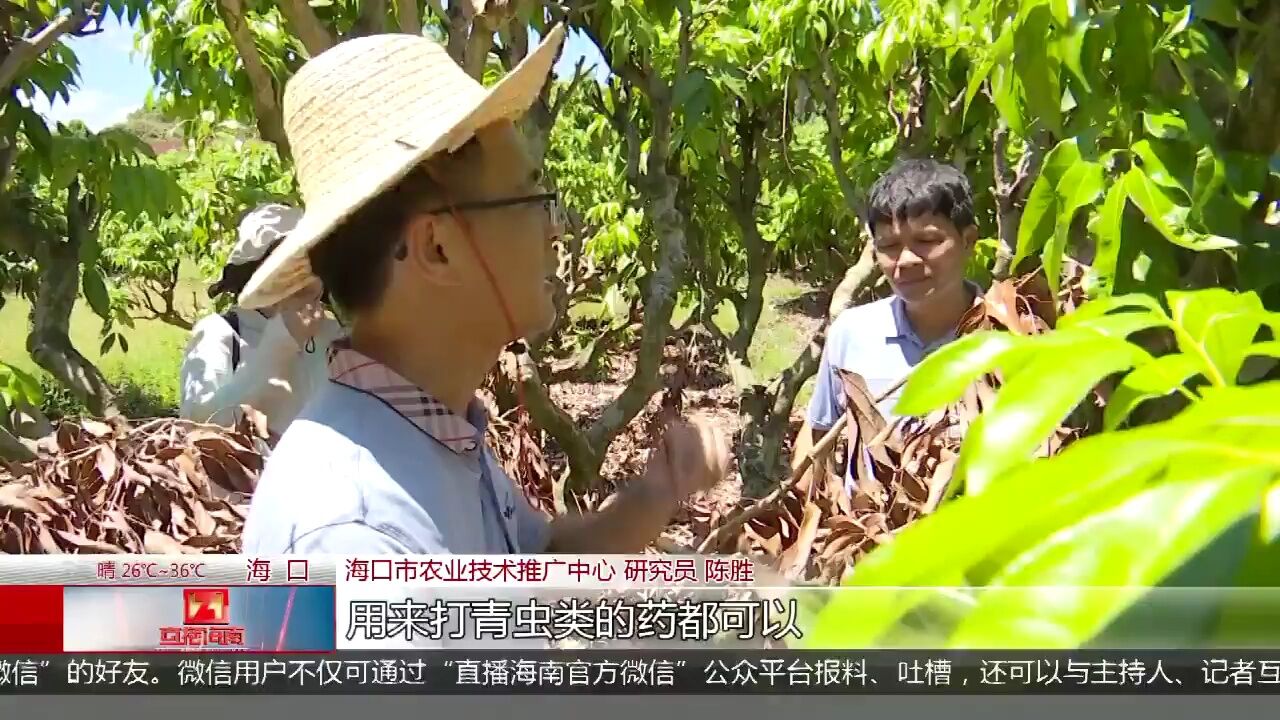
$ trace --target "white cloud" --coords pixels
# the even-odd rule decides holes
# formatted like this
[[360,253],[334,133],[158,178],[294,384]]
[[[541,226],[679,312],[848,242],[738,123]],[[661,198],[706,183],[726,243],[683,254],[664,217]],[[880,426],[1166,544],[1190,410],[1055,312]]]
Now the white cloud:
[[96,132],[123,121],[138,105],[95,89],[72,89],[69,102],[63,102],[60,97],[51,105],[41,93],[31,99],[30,106],[49,121],[66,123],[71,120],[80,120],[92,131]]

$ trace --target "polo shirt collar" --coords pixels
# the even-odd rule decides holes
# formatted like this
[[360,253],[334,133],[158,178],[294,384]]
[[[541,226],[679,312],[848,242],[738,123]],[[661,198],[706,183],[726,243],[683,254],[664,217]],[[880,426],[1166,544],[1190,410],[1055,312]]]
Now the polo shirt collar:
[[[932,343],[925,344],[912,327],[908,317],[904,301],[896,294],[891,297],[892,322],[893,326],[887,334],[889,338],[911,342],[922,348],[933,348],[954,339],[958,328],[954,329],[947,334]],[[984,293],[981,287],[975,283],[967,279],[963,282],[973,292],[975,305],[982,300]]]
[[468,407],[467,418],[460,417],[441,402],[387,366],[351,348],[349,338],[343,338],[330,345],[328,368],[330,381],[377,398],[430,437],[444,445],[457,454],[477,452],[487,420],[483,405],[477,399]]

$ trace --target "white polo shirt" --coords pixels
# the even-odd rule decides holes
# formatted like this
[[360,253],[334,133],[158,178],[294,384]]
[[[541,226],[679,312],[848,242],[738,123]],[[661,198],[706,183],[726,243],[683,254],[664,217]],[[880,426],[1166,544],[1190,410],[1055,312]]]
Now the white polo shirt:
[[314,396],[284,434],[269,460],[253,497],[243,537],[243,554],[506,554],[542,552],[549,541],[549,520],[527,502],[484,445],[485,412],[479,403],[473,403],[466,420],[387,367],[351,349],[346,341],[337,341],[330,350],[329,382]]

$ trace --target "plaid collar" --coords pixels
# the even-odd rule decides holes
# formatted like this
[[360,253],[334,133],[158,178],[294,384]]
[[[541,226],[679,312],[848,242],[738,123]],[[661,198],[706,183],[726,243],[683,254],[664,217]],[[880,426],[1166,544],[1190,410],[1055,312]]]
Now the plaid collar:
[[427,435],[459,454],[473,453],[479,449],[486,420],[483,405],[476,400],[468,409],[469,420],[462,418],[413,383],[383,364],[351,348],[349,338],[343,338],[330,345],[328,368],[331,381],[374,397],[384,403]]

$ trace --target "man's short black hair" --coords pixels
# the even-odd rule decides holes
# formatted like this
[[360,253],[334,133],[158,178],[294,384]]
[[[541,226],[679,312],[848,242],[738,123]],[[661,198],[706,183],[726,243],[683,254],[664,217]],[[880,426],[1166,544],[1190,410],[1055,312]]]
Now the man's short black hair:
[[427,206],[438,206],[447,195],[432,176],[431,169],[453,161],[474,157],[479,147],[479,141],[473,137],[452,153],[437,156],[420,165],[389,189],[376,196],[355,212],[308,252],[312,271],[322,282],[329,298],[346,313],[363,311],[378,305],[386,285],[393,254],[399,251],[405,226],[414,214]]
[[437,187],[422,167],[414,171],[391,188],[375,197],[354,213],[308,252],[312,272],[321,280],[327,293],[336,304],[346,312],[356,312],[376,306],[387,283],[391,260],[400,243],[404,228],[414,211],[422,206],[424,199],[437,195]]
[[964,173],[952,166],[930,159],[905,159],[898,161],[876,181],[869,193],[866,222],[873,234],[877,224],[918,217],[933,213],[948,217],[960,232],[976,224],[971,184]]

